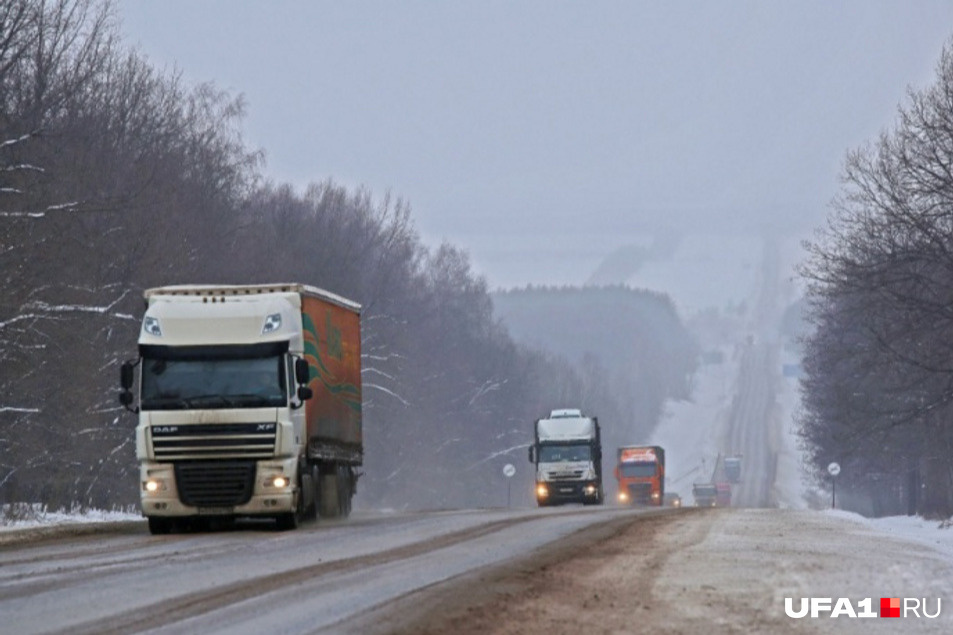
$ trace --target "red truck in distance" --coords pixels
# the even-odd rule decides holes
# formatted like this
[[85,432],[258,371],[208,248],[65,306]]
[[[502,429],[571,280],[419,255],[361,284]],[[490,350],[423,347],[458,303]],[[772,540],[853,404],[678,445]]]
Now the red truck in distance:
[[625,446],[618,449],[618,458],[615,474],[618,481],[618,494],[619,502],[625,504],[651,505],[662,506],[664,498],[665,457],[664,449],[659,446]]

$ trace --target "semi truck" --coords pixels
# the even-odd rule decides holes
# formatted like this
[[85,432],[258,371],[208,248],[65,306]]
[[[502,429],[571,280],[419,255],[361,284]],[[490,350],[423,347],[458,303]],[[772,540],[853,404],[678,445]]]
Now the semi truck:
[[726,456],[723,462],[725,479],[726,478],[729,483],[739,483],[741,479],[741,456]]
[[615,475],[618,481],[618,492],[619,502],[626,504],[651,505],[662,506],[664,499],[665,453],[661,446],[624,446],[618,448]]
[[693,486],[693,498],[697,507],[716,507],[717,490],[714,483],[695,483]]
[[716,506],[723,507],[731,506],[731,485],[727,482],[715,482],[716,494]]
[[136,358],[122,363],[120,403],[138,416],[136,439],[141,509],[153,534],[163,534],[205,518],[272,517],[280,530],[294,529],[302,519],[348,516],[363,460],[362,427],[360,304],[315,287],[293,283],[240,286],[228,285],[184,285],[147,289]]
[[549,417],[538,419],[534,422],[534,440],[529,449],[529,461],[535,465],[536,499],[539,507],[572,502],[578,502],[589,505],[603,503],[601,430],[597,418],[584,415],[579,409],[559,409],[551,411]]

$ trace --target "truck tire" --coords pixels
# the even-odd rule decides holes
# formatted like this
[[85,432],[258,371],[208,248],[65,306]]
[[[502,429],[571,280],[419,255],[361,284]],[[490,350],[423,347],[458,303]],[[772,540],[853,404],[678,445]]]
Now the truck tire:
[[328,473],[322,473],[319,478],[320,496],[320,516],[327,518],[333,518],[340,515],[340,511],[338,477],[336,471]]
[[317,519],[317,509],[316,482],[313,476],[313,472],[310,471],[301,475],[300,493],[303,509],[301,515],[301,520],[306,521],[312,521]]
[[352,509],[352,501],[355,490],[355,486],[354,475],[351,468],[347,466],[340,466],[338,469],[338,480],[339,492],[338,496],[339,506],[339,516],[343,518],[349,517]]
[[163,535],[171,533],[172,529],[172,520],[166,518],[150,516],[148,519],[148,523],[150,534],[155,535]]
[[280,531],[288,531],[296,529],[304,518],[307,504],[305,500],[303,489],[299,486],[298,494],[296,498],[295,511],[280,514],[275,517],[277,529]]

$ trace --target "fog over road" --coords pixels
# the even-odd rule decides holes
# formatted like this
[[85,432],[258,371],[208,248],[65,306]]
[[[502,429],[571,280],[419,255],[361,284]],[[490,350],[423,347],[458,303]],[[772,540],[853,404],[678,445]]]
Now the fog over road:
[[[893,620],[836,618],[794,619],[784,613],[784,598],[868,598],[909,597],[946,601],[953,597],[953,565],[930,547],[891,538],[843,514],[778,509],[776,469],[784,416],[779,405],[778,269],[775,249],[766,245],[762,278],[733,362],[708,367],[725,390],[725,400],[694,402],[688,429],[672,419],[671,460],[718,451],[744,453],[742,482],[735,486],[732,509],[632,509],[611,506],[438,511],[411,513],[357,512],[349,520],[312,522],[293,532],[277,532],[268,524],[247,523],[232,531],[150,536],[144,523],[107,524],[92,530],[21,540],[17,533],[0,533],[0,633],[226,633],[236,635],[267,633],[552,634],[589,632],[730,633],[888,633],[897,630]],[[953,632],[953,610],[948,610],[937,619],[904,619],[903,632]]]
[[[743,507],[775,507],[777,503],[775,492],[779,438],[783,431],[783,423],[777,405],[777,395],[780,365],[778,352],[780,347],[778,328],[780,318],[778,291],[780,270],[777,244],[768,238],[764,244],[760,283],[749,324],[749,332],[744,342],[731,407],[728,411],[721,451],[723,455],[743,455],[741,482],[732,486],[732,505]],[[722,464],[717,464],[715,480],[726,480],[722,472]]]

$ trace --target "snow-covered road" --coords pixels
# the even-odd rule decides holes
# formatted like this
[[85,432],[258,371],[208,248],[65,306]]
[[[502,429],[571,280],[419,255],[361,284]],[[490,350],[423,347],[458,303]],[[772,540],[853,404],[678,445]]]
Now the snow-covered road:
[[[686,509],[673,513],[640,517],[614,527],[614,532],[583,544],[570,542],[544,551],[518,565],[469,575],[427,595],[417,595],[378,616],[377,628],[369,632],[539,635],[587,633],[651,633],[711,635],[725,633],[953,633],[953,565],[949,556],[926,546],[891,536],[863,521],[845,514],[800,510],[736,509]],[[880,618],[881,598],[924,599],[933,618],[911,612],[896,619]],[[829,598],[828,609],[815,617],[789,618],[785,610],[786,597],[798,608],[802,599]],[[867,600],[873,617],[850,617],[847,611],[833,618],[830,613],[841,597],[849,601],[855,615],[864,612],[861,603]]]
[[263,632],[308,633],[326,628],[335,631],[352,618],[379,605],[481,567],[504,562],[589,526],[640,513],[629,509],[567,507],[558,509],[479,510],[409,514],[362,513],[345,522],[320,522],[293,532],[276,532],[268,525],[219,533],[149,536],[144,526],[131,533],[125,524],[119,534],[103,533],[25,543],[7,543],[0,552],[0,632],[17,634],[62,632],[77,633],[133,632],[258,634]]

